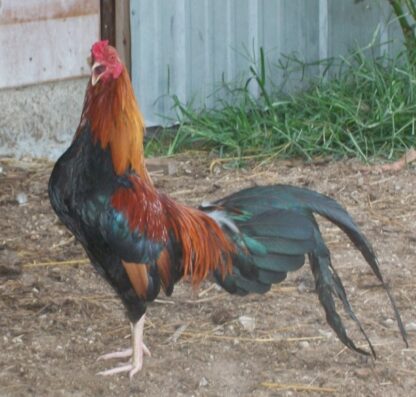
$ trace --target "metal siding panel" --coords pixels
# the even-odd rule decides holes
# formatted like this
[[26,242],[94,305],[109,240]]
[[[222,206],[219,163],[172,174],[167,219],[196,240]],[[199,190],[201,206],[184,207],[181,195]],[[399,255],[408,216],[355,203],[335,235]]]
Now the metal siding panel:
[[[285,40],[286,46],[285,53],[296,52],[303,60],[309,60],[311,55],[314,60],[318,54],[318,37],[316,34],[319,28],[319,2],[315,0],[285,0],[285,10],[284,8],[286,35]],[[312,48],[312,52],[308,51]]]
[[204,47],[204,75],[202,80],[205,97],[203,100],[207,106],[213,106],[214,102],[210,92],[210,88],[214,78],[215,55],[214,48],[214,29],[213,24],[214,18],[213,11],[214,11],[211,0],[204,0],[203,11],[204,19],[203,23],[204,29],[205,46]]
[[[183,0],[173,2],[164,0],[156,0],[154,3],[154,18],[155,22],[152,28],[154,31],[155,40],[148,44],[155,48],[155,55],[153,68],[156,76],[156,91],[159,95],[155,100],[154,106],[157,117],[163,117],[163,115],[168,115],[168,110],[167,97],[171,92],[181,96],[180,86],[183,82],[178,79],[175,61],[177,51],[184,52],[185,50],[180,43],[177,30],[179,17],[176,10],[177,5],[183,1]],[[147,79],[145,75],[141,78]]]
[[213,82],[221,81],[227,69],[227,54],[229,46],[229,41],[227,35],[227,22],[226,3],[221,0],[212,0],[213,16],[213,53],[208,56],[214,56]]
[[136,94],[142,110],[146,117],[148,124],[152,124],[152,119],[154,116],[154,107],[153,102],[159,97],[158,86],[158,74],[165,65],[161,62],[159,68],[155,68],[157,61],[157,54],[156,47],[160,41],[159,32],[156,15],[156,1],[145,1],[131,0],[131,7],[132,61],[132,79]]
[[262,28],[263,32],[263,38],[262,42],[265,50],[268,57],[269,62],[269,66],[273,68],[271,64],[276,62],[280,58],[281,52],[281,35],[280,33],[283,19],[282,16],[281,1],[273,1],[271,2],[267,2],[267,8],[265,5],[262,10],[263,18]]
[[252,44],[253,39],[250,35],[250,30],[248,28],[250,17],[249,6],[250,0],[241,0],[235,6],[235,12],[234,47],[233,47],[235,55],[235,74],[239,81],[246,74],[254,55]]
[[[303,25],[298,45],[302,49],[299,51],[300,59],[307,63],[314,62],[321,58],[319,56],[320,47],[319,42],[320,38],[319,27],[320,10],[319,5],[319,0],[302,0],[300,6],[303,11],[301,16],[299,19],[300,25]],[[319,67],[317,66],[307,68],[302,77],[300,77],[302,80],[301,87],[305,87],[309,79],[319,74]]]
[[[201,84],[206,77],[206,73],[205,69],[206,65],[206,48],[208,45],[207,40],[207,36],[205,28],[205,19],[204,12],[201,12],[201,7],[199,2],[190,1],[190,6],[189,29],[190,30],[189,39],[189,60],[191,61],[192,71],[187,77],[189,82],[189,90],[190,94],[187,100],[201,103],[202,98],[208,95],[205,89],[205,84]],[[193,93],[199,93],[195,98]]]
[[384,28],[384,32],[382,31],[380,39],[382,48],[381,51],[386,51],[390,57],[395,57],[405,50],[405,48],[402,37],[402,32],[397,18],[391,6],[387,2],[383,2],[381,7],[382,21],[382,28]]
[[[216,91],[223,79],[228,82],[245,81],[249,75],[249,67],[258,56],[260,47],[264,48],[267,60],[268,84],[282,84],[282,73],[276,67],[283,54],[295,54],[304,62],[313,62],[323,58],[344,54],[357,44],[364,45],[369,43],[379,22],[391,9],[377,1],[366,0],[355,5],[354,1],[322,0],[131,0],[131,13],[133,83],[149,126],[167,122],[164,117],[173,115],[171,95],[177,95],[182,102],[190,102],[199,107],[203,106],[214,107],[220,94]],[[381,36],[390,39],[397,34],[397,23],[387,22]],[[299,71],[284,88],[291,91],[304,87],[304,82],[295,81],[302,76]],[[319,66],[307,69],[305,80],[319,74]],[[390,51],[394,45],[390,44],[386,47]],[[251,91],[258,93],[254,84]]]
[[[328,41],[329,37],[329,33],[328,0],[319,0],[318,7],[318,13],[319,11],[318,20],[318,29],[319,33],[318,40],[318,59],[323,60],[328,58],[329,50],[329,43]],[[322,76],[325,70],[325,65],[321,64],[319,67],[319,72]]]
[[267,2],[267,7],[264,7],[263,11],[264,17],[264,34],[263,45],[267,59],[268,87],[273,86],[280,86],[282,79],[282,75],[279,68],[279,62],[284,51],[283,49],[287,38],[284,32],[284,27],[286,23],[286,17],[284,13],[284,1],[278,0],[280,1]]
[[[169,108],[169,99],[166,95],[170,89],[166,83],[168,75],[172,86],[172,92],[182,100],[186,100],[187,92],[187,79],[182,77],[188,75],[187,71],[188,67],[187,56],[188,51],[186,30],[188,30],[187,17],[187,9],[185,0],[177,0],[174,2],[163,2],[164,10],[163,14],[161,14],[162,20],[160,24],[162,27],[162,40],[158,46],[159,52],[165,54],[161,58],[165,60],[166,67],[159,76],[159,91],[163,96],[161,99],[160,107],[158,107],[159,113],[166,114]],[[163,6],[160,1],[159,7]]]
[[227,55],[226,64],[226,80],[231,81],[235,80],[236,76],[236,52],[235,43],[236,39],[235,32],[235,25],[236,23],[235,16],[236,0],[226,0],[226,37],[228,43],[226,57]]
[[374,34],[379,25],[382,15],[379,1],[369,0],[364,0],[358,3],[351,1],[328,0],[329,30],[329,56],[334,57],[348,53],[348,51],[354,50],[359,47],[364,47],[371,43]]
[[291,72],[289,81],[287,82],[282,70],[277,67],[280,60],[287,62],[281,57],[285,55],[297,58],[304,62],[312,62],[318,59],[319,55],[319,0],[279,0],[281,1],[271,3],[267,2],[267,7],[264,8],[265,35],[263,45],[267,56],[269,84],[280,86],[285,81],[284,90],[292,91],[304,87],[305,78],[311,75],[317,73],[317,67],[308,68],[304,76],[300,70],[299,73]]
[[220,0],[215,0],[212,4],[213,8],[212,14],[213,18],[213,38],[212,42],[213,52],[212,54],[207,54],[208,57],[212,57],[214,61],[211,81],[206,83],[207,84],[206,91],[215,92],[215,94],[210,97],[212,106],[217,106],[219,97],[218,93],[218,89],[221,88],[222,81],[230,81],[230,71],[229,64],[231,57],[230,35],[229,37],[230,30],[228,26],[228,20],[230,16],[227,12],[227,3]]

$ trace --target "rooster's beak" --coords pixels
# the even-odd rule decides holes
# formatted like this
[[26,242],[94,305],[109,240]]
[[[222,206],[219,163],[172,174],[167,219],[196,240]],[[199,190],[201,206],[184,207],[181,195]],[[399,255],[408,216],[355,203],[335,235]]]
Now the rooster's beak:
[[105,71],[105,66],[97,62],[95,62],[92,67],[91,70],[92,70],[91,79],[91,83],[94,87],[103,75]]

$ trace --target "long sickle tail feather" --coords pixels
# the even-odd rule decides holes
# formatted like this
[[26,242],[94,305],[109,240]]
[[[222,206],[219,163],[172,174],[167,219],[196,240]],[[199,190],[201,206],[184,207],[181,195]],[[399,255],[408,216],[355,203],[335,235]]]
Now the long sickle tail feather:
[[336,295],[342,302],[344,309],[351,319],[355,321],[366,340],[370,348],[372,355],[376,358],[376,354],[370,340],[363,328],[359,320],[354,313],[350,304],[347,298],[346,293],[340,278],[331,264],[330,255],[319,234],[317,237],[318,241],[321,240],[322,244],[318,242],[318,247],[314,252],[309,254],[309,260],[316,284],[316,288],[319,299],[325,311],[327,322],[336,333],[339,338],[346,346],[355,351],[362,354],[368,355],[367,351],[357,347],[347,334],[341,319],[337,312],[333,296]]
[[380,282],[388,297],[394,312],[402,338],[405,343],[406,347],[409,347],[407,339],[407,333],[404,326],[398,309],[389,287],[384,280],[379,267],[379,262],[371,245],[366,238],[360,231],[350,216],[338,203],[331,199],[332,205],[328,208],[315,207],[314,210],[319,214],[325,217],[339,227],[350,239],[355,246],[361,253]]

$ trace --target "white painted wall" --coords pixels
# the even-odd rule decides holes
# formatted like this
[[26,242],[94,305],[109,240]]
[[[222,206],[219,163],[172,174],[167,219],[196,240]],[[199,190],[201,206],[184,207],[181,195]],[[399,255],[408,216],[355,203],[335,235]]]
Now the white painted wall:
[[28,156],[55,158],[67,148],[78,125],[87,82],[86,76],[90,73],[87,61],[92,43],[99,38],[99,0],[0,0],[0,156],[4,155],[17,157]]
[[93,41],[99,37],[99,0],[0,0],[0,89],[88,75],[89,71],[86,59]]

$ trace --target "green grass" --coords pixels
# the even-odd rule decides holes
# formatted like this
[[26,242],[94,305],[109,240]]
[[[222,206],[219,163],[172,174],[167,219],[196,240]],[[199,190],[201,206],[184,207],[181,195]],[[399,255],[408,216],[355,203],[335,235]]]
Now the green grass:
[[[327,70],[331,70],[331,77],[325,76],[309,83],[309,89],[295,95],[284,95],[279,89],[271,87],[267,82],[263,52],[260,51],[259,66],[250,68],[250,78],[238,87],[224,84],[222,88],[226,93],[227,100],[221,101],[215,109],[195,110],[192,106],[181,103],[177,98],[173,98],[180,124],[175,134],[168,131],[156,140],[150,140],[147,144],[147,152],[153,154],[171,154],[194,148],[215,151],[218,156],[262,156],[299,157],[311,159],[317,156],[347,157],[358,157],[365,161],[375,157],[391,159],[397,157],[415,143],[416,91],[416,76],[414,70],[407,62],[405,55],[399,56],[394,60],[369,58],[364,56],[362,51],[356,51],[345,58],[327,61]],[[294,59],[289,59],[284,66],[278,66],[288,78],[315,65],[305,65]],[[249,84],[256,84],[260,93],[260,98],[253,97],[248,88]]]

